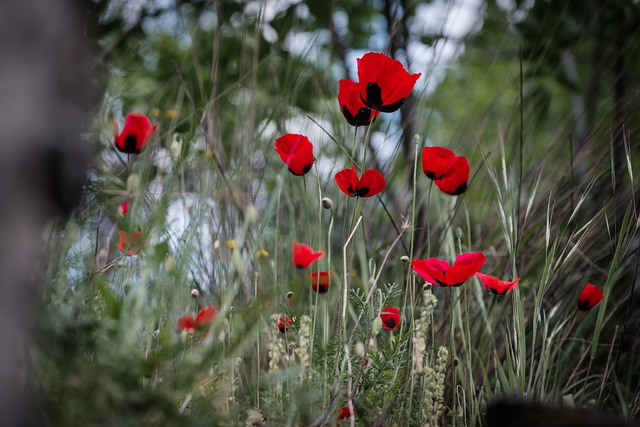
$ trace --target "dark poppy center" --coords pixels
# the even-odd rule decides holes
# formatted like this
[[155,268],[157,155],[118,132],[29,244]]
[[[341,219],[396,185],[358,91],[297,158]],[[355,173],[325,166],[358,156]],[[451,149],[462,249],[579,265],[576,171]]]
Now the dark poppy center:
[[356,191],[356,195],[360,197],[364,197],[368,194],[370,190],[368,187],[364,186],[365,187],[361,187]]
[[465,192],[467,188],[467,184],[466,182],[462,184],[451,194],[454,195],[459,195]]
[[373,82],[368,82],[366,89],[366,100],[363,99],[363,102],[372,108],[379,110],[383,103],[381,96],[381,88],[377,83]]
[[358,192],[355,190],[354,190],[352,186],[349,186],[348,190],[347,191],[350,197],[354,197],[358,196]]
[[396,323],[395,319],[391,318],[386,321],[385,320],[385,325],[390,328],[393,328],[396,324]]
[[326,293],[328,290],[328,286],[324,285],[320,285],[318,288],[318,291],[321,293]]
[[138,138],[134,135],[127,135],[125,139],[124,150],[124,152],[129,153],[136,153],[137,151],[136,143]]

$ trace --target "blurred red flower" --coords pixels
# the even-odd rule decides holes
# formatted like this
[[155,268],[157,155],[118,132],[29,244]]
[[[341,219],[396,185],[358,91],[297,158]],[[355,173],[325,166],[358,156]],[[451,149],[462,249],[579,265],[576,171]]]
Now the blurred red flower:
[[376,195],[383,191],[386,185],[384,178],[381,173],[374,169],[368,169],[363,173],[361,178],[358,178],[358,176],[353,165],[351,169],[345,169],[339,172],[335,176],[335,180],[341,191],[351,197],[371,197]]
[[494,295],[502,296],[515,288],[517,284],[520,280],[520,278],[517,278],[512,281],[504,281],[497,278],[493,276],[480,273],[476,273],[476,275],[480,280],[485,288],[490,293]]
[[177,327],[179,330],[183,330],[191,332],[203,328],[212,323],[217,311],[215,307],[211,306],[205,308],[201,310],[195,318],[191,316],[184,316],[179,318],[177,323]]
[[314,162],[313,145],[306,136],[298,134],[286,134],[275,140],[275,150],[280,156],[282,160],[288,167],[290,172],[297,176],[302,176],[309,172]]
[[131,256],[136,254],[140,252],[144,246],[146,242],[146,236],[140,231],[135,231],[128,233],[125,231],[119,231],[119,241],[116,246],[121,252],[127,256]]
[[367,107],[363,102],[360,96],[360,84],[351,80],[341,79],[339,82],[338,101],[343,115],[349,124],[353,126],[365,126],[370,124],[374,117],[374,111]]
[[480,252],[465,253],[458,256],[452,266],[446,261],[435,258],[431,258],[424,260],[415,260],[411,263],[413,270],[429,283],[436,284],[440,286],[461,286],[464,282],[477,273],[484,263],[487,258]]
[[298,243],[294,241],[292,244],[292,258],[294,265],[298,268],[305,268],[307,267],[316,260],[324,256],[324,252],[320,251],[314,252],[312,248],[305,244]]
[[361,58],[357,59],[360,94],[362,100],[365,105],[375,110],[388,113],[398,110],[410,94],[421,73],[412,74],[408,73],[400,62],[381,53],[371,52],[366,54]]
[[289,327],[293,324],[290,318],[289,318],[285,316],[279,318],[279,323],[277,324],[277,328],[278,328],[280,332],[284,334]]
[[353,415],[350,412],[349,408],[350,407],[346,406],[336,410],[336,414],[338,414],[338,419],[341,420],[348,418],[349,418]]
[[315,292],[323,294],[327,292],[331,283],[331,278],[332,274],[329,272],[313,272],[308,274],[311,279],[311,283],[312,287]]
[[116,148],[120,151],[129,154],[138,154],[146,146],[157,127],[157,124],[152,126],[148,118],[143,113],[137,112],[131,112],[126,116],[124,126],[121,133],[119,131],[118,126],[112,118],[109,119],[113,128],[115,144]]
[[387,330],[394,330],[399,324],[401,320],[401,317],[398,309],[394,307],[385,307],[382,311],[380,315],[382,322],[383,328]]
[[578,299],[578,308],[581,310],[586,311],[591,309],[598,305],[603,298],[603,294],[601,290],[596,286],[592,284],[587,283],[583,289]]

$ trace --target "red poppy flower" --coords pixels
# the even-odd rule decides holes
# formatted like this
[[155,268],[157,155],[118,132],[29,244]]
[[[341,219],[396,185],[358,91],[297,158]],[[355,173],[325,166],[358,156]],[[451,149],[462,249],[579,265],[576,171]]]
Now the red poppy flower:
[[365,171],[360,179],[359,179],[354,166],[350,169],[345,169],[339,172],[335,176],[335,180],[341,191],[351,197],[371,197],[377,195],[385,188],[386,184],[384,178],[381,173],[374,169],[369,169]]
[[308,274],[311,279],[311,283],[312,287],[315,292],[323,294],[327,292],[331,283],[331,272],[314,272]]
[[118,208],[118,214],[121,216],[127,215],[126,214],[128,210],[128,205],[129,205],[128,201],[124,201]]
[[431,258],[424,260],[415,260],[411,263],[413,270],[428,282],[434,284],[441,286],[452,286],[454,287],[461,286],[464,282],[477,273],[484,263],[487,258],[480,252],[462,254],[458,256],[452,265],[445,261],[435,258]]
[[411,74],[406,71],[400,62],[381,53],[374,53],[370,52],[357,60],[361,99],[366,106],[382,112],[393,112],[399,109],[411,92],[421,73]]
[[385,307],[380,315],[382,321],[382,325],[384,329],[389,330],[394,330],[399,324],[401,320],[400,314],[398,309],[394,307]]
[[586,311],[591,309],[598,305],[603,298],[603,293],[597,286],[587,283],[583,289],[578,299],[578,308],[581,310]]
[[306,136],[298,134],[286,134],[275,140],[275,150],[280,156],[282,160],[288,167],[290,172],[297,176],[302,176],[309,172],[314,162],[313,145]]
[[201,310],[195,318],[191,316],[184,316],[179,318],[177,324],[178,329],[192,332],[198,329],[203,328],[212,323],[213,319],[215,318],[216,312],[216,308],[211,306],[205,308]]
[[293,324],[290,318],[289,318],[285,316],[279,318],[279,323],[277,324],[277,328],[278,328],[280,332],[284,334],[289,327]]
[[436,147],[424,147],[422,153],[422,164],[423,170],[426,176],[434,181],[440,190],[451,195],[457,195],[461,194],[466,190],[467,186],[470,168],[467,159],[463,156],[456,156],[454,152],[444,147],[434,146]]
[[338,415],[338,419],[341,420],[348,418],[350,418],[352,415],[350,411],[348,406],[346,406],[336,410],[336,412]]
[[121,133],[120,133],[117,125],[112,118],[109,119],[113,127],[115,144],[116,148],[120,151],[129,154],[138,154],[146,146],[157,127],[157,124],[151,126],[149,119],[143,113],[137,112],[132,112],[127,115],[125,119],[125,123]]
[[338,99],[342,114],[350,125],[355,126],[365,126],[370,124],[374,117],[374,111],[364,105],[360,96],[360,84],[351,80],[341,79],[339,83]]
[[517,284],[520,280],[520,278],[517,278],[512,281],[505,281],[501,280],[496,277],[490,275],[486,275],[481,273],[476,273],[476,276],[479,278],[483,285],[491,294],[500,296],[504,295],[515,288]]
[[456,156],[453,151],[444,147],[436,146],[431,146],[427,147],[424,147],[422,151],[422,167],[424,172],[427,177],[433,180],[438,180],[443,178],[451,165]]
[[438,180],[434,180],[439,189],[443,192],[450,195],[460,195],[466,191],[470,169],[467,159],[463,156],[458,156],[452,164],[450,168],[442,179]]
[[292,258],[294,265],[298,268],[305,268],[307,267],[316,260],[324,256],[324,252],[320,251],[314,252],[312,248],[305,244],[301,244],[294,241],[292,244]]
[[127,256],[135,255],[141,251],[144,246],[146,242],[146,236],[140,231],[135,231],[128,233],[125,231],[119,231],[119,241],[116,245],[121,252]]

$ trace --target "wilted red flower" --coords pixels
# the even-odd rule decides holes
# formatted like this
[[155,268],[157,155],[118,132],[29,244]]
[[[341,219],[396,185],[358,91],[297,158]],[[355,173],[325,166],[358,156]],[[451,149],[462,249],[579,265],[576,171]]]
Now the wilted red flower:
[[290,318],[289,318],[285,316],[279,318],[279,323],[277,324],[277,328],[278,328],[280,332],[284,334],[289,327],[293,324]]
[[374,169],[369,169],[365,171],[360,179],[359,179],[354,166],[350,169],[345,169],[339,172],[335,176],[335,180],[341,191],[351,197],[371,197],[377,195],[385,188],[386,184],[384,178],[381,173]]
[[352,415],[350,411],[348,406],[346,406],[336,410],[336,414],[338,414],[338,419],[341,420],[348,418],[350,418]]
[[597,286],[587,283],[583,289],[578,299],[578,308],[581,310],[586,311],[591,309],[598,305],[603,298],[603,293]]
[[308,274],[311,279],[311,283],[312,287],[315,292],[323,294],[327,292],[331,283],[331,278],[332,274],[329,272],[314,272]]
[[422,164],[423,170],[426,176],[434,181],[440,190],[451,195],[458,195],[464,193],[467,187],[468,180],[470,169],[467,159],[463,156],[456,156],[454,152],[444,147],[435,146],[433,147],[424,147],[422,153]]
[[476,276],[479,278],[483,285],[491,294],[500,296],[504,295],[515,288],[517,284],[520,280],[520,278],[517,278],[512,281],[504,281],[497,278],[493,276],[480,273],[476,273]]
[[413,270],[428,282],[434,284],[441,286],[461,286],[464,282],[477,273],[484,263],[487,258],[480,252],[460,254],[451,266],[447,261],[435,258],[431,258],[424,260],[415,260],[411,263]]
[[192,332],[196,330],[196,329],[200,329],[208,325],[212,322],[215,317],[216,313],[216,308],[212,306],[205,308],[201,310],[195,318],[191,316],[184,316],[179,318],[177,324],[178,329]]
[[312,248],[305,244],[301,244],[294,241],[292,244],[292,258],[294,265],[298,268],[305,268],[307,267],[316,260],[324,256],[324,252],[320,251],[314,252]]
[[119,231],[119,241],[116,245],[121,252],[127,256],[135,255],[141,251],[144,246],[146,242],[146,236],[140,231],[135,231],[128,233],[125,231]]
[[339,83],[338,99],[342,114],[350,125],[355,126],[365,126],[370,124],[374,117],[374,111],[367,107],[363,102],[360,96],[361,91],[359,83],[355,82],[351,80],[341,79]]
[[384,112],[393,112],[399,109],[411,92],[421,73],[411,74],[406,71],[400,62],[381,53],[369,52],[361,58],[357,59],[360,90],[360,95],[364,104],[372,109]]
[[138,154],[146,146],[157,127],[157,124],[152,126],[148,118],[143,113],[137,112],[131,112],[126,116],[124,126],[121,133],[120,133],[117,125],[112,118],[109,119],[112,125],[114,134],[115,146],[120,151],[129,154]]
[[280,156],[282,160],[288,167],[290,172],[297,176],[302,176],[309,172],[314,162],[313,145],[306,136],[298,134],[286,134],[275,140],[275,150]]
[[121,204],[118,208],[118,214],[121,216],[127,215],[126,214],[128,210],[128,205],[129,205],[128,201],[125,201],[121,203]]
[[401,320],[400,314],[398,309],[394,307],[386,307],[381,311],[380,317],[382,321],[382,325],[384,329],[389,330],[394,330],[399,324]]

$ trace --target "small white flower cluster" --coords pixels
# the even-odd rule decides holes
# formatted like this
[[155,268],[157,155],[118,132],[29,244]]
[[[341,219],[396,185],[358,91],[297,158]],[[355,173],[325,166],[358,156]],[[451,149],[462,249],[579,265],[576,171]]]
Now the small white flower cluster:
[[413,343],[412,375],[424,373],[423,372],[424,353],[426,349],[426,340],[427,330],[430,324],[434,310],[437,305],[437,298],[432,294],[430,290],[423,292],[424,305],[421,310],[420,318],[414,320],[415,332],[412,339]]
[[446,347],[441,346],[438,350],[434,368],[428,367],[424,367],[425,377],[425,402],[423,414],[426,420],[425,427],[437,427],[438,423],[438,418],[443,415],[444,399],[444,394],[447,359],[448,359],[448,351]]
[[280,315],[276,314],[271,314],[267,328],[267,332],[269,339],[267,346],[269,361],[269,374],[280,371],[279,365],[281,361],[288,361],[289,357],[287,353],[285,344],[278,329],[274,326],[279,322]]
[[311,325],[312,321],[310,317],[306,315],[302,315],[300,318],[299,328],[298,347],[295,351],[300,362],[300,377],[303,381],[306,370],[310,364],[310,358],[309,349],[310,345]]

